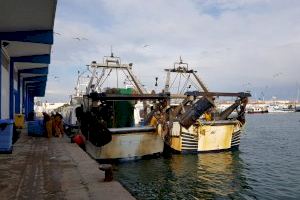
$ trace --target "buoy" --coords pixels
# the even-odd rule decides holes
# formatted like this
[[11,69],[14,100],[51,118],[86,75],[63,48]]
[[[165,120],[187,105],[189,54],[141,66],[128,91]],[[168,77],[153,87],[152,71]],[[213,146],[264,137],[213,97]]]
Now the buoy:
[[79,134],[78,134],[73,137],[73,141],[78,145],[80,146],[85,144],[85,139],[83,135]]

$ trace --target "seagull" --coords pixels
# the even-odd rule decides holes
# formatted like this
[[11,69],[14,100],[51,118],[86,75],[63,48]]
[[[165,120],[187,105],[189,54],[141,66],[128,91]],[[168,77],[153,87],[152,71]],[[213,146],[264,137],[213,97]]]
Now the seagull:
[[87,38],[81,37],[76,37],[72,39],[74,39],[79,40],[77,41],[84,40],[89,40]]
[[54,32],[54,34],[58,35],[62,35],[60,33],[56,32]]
[[274,73],[273,78],[278,77],[283,74],[280,72],[275,74]]
[[149,46],[151,45],[147,44],[143,46],[144,48]]

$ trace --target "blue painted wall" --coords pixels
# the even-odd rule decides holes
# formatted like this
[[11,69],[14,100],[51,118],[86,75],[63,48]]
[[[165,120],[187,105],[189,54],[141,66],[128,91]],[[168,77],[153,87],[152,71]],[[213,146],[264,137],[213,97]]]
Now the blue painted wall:
[[2,99],[2,42],[0,39],[0,120],[2,115],[1,114],[1,109],[2,101],[1,103]]

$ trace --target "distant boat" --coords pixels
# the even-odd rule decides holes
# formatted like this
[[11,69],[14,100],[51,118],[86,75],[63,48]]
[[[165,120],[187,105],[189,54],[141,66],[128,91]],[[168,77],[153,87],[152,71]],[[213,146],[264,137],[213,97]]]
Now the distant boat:
[[287,106],[283,106],[276,104],[272,104],[267,107],[268,108],[268,112],[271,113],[284,113],[291,112],[295,112],[295,109],[294,109],[290,106],[291,107]]
[[252,107],[247,108],[247,113],[251,114],[262,113],[268,113],[269,112],[267,107],[256,106],[252,106]]

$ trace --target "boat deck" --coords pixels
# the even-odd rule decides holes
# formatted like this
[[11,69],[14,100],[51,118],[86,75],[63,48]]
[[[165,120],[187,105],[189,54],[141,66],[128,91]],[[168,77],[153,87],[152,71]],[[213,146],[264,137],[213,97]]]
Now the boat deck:
[[91,158],[75,144],[71,144],[67,138],[53,138],[31,137],[22,132],[19,140],[14,144],[13,154],[0,154],[0,193],[1,199],[91,199],[120,199],[131,200],[135,198],[116,181],[108,182],[104,182],[104,172],[98,169],[99,165],[96,161]]

